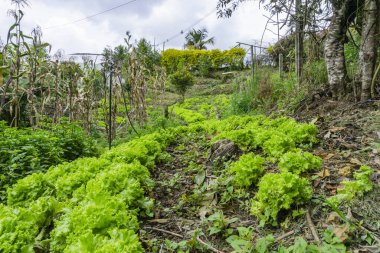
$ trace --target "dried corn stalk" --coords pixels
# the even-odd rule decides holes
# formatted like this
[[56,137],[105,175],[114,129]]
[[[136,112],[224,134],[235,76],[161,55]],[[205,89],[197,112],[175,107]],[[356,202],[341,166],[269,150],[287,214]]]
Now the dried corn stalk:
[[146,102],[147,88],[147,79],[144,72],[145,72],[144,63],[143,65],[138,57],[135,49],[132,50],[129,56],[128,63],[129,61],[128,68],[128,78],[131,90],[130,91],[130,99],[132,108],[132,112],[131,112],[133,120],[138,122],[141,124],[145,123],[147,119],[147,106]]

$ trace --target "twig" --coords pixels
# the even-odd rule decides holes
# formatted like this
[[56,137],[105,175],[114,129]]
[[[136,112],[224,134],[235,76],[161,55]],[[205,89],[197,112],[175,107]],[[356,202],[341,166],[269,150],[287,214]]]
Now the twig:
[[178,237],[182,239],[184,238],[184,236],[173,232],[158,228],[150,227],[143,227],[146,229],[152,230],[168,234]]
[[222,251],[220,251],[212,246],[203,241],[198,237],[197,236],[197,241],[203,245],[205,246],[212,251],[216,253],[222,253]]
[[306,215],[307,222],[310,229],[314,238],[314,240],[318,242],[319,243],[320,243],[320,239],[313,223],[311,217],[310,212],[311,211],[307,210]]
[[161,244],[161,246],[159,252],[159,253],[163,252],[163,248],[164,244]]
[[154,219],[152,220],[148,220],[146,221],[150,223],[154,223],[165,224],[169,222],[169,220],[167,219]]
[[276,238],[275,242],[278,242],[284,239],[289,236],[290,236],[296,232],[293,230],[290,231],[282,235],[277,238]]

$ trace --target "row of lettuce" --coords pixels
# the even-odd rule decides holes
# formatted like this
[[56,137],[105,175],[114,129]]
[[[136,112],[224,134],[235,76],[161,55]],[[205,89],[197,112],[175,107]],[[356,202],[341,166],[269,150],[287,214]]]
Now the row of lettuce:
[[[278,214],[282,211],[289,210],[293,207],[307,203],[312,197],[313,191],[309,181],[310,173],[316,173],[323,165],[322,159],[308,152],[314,144],[318,142],[317,136],[318,130],[314,124],[298,124],[292,119],[284,117],[271,120],[263,116],[233,117],[228,119],[226,125],[222,122],[212,142],[222,139],[228,139],[234,141],[245,153],[240,159],[230,165],[227,174],[233,176],[231,184],[236,188],[248,189],[257,186],[258,191],[251,203],[251,213],[259,219],[262,225],[269,223],[273,225],[278,225]],[[374,172],[369,166],[363,165],[353,174],[354,180],[346,180],[341,182],[341,186],[337,190],[337,194],[325,199],[326,204],[335,208],[341,205],[346,204],[372,190],[373,184],[370,179]],[[205,100],[197,99],[186,100],[184,104],[174,106],[173,111],[175,115],[190,124],[196,122],[203,122],[207,116],[215,117],[214,113],[219,106],[225,105],[224,101],[228,101],[227,97],[218,98],[213,106],[206,102],[211,107],[201,111]],[[266,173],[269,165],[274,165],[278,173]]]
[[175,139],[175,133],[161,132],[143,137],[119,146],[97,158],[80,158],[70,163],[65,163],[51,168],[45,173],[36,173],[19,180],[13,187],[8,189],[8,205],[0,205],[0,252],[34,252],[38,249],[43,251],[58,252],[144,252],[136,232],[139,226],[137,216],[142,215],[148,215],[152,213],[153,201],[145,196],[155,184],[150,178],[149,169],[152,169],[167,145]]
[[204,121],[208,119],[218,119],[225,118],[225,113],[228,112],[228,109],[231,103],[231,99],[229,95],[220,94],[222,95],[212,96],[197,97],[186,99],[182,104],[176,104],[170,107],[170,111],[177,117],[183,121],[187,124],[195,123]]
[[[166,148],[177,140],[179,136],[196,133],[214,136],[213,142],[219,139],[231,139],[246,152],[236,163],[231,165],[230,172],[235,178],[234,182],[239,187],[249,187],[257,183],[258,191],[252,203],[252,213],[264,223],[276,224],[278,213],[282,210],[288,210],[297,205],[305,204],[312,197],[312,190],[307,179],[302,177],[303,172],[321,167],[320,159],[302,150],[316,143],[317,128],[310,124],[299,124],[288,118],[269,119],[264,116],[247,116],[245,117],[232,117],[222,121],[210,120],[161,131],[138,138],[114,148],[97,158],[82,158],[50,168],[46,173],[36,173],[18,181],[13,187],[8,189],[7,205],[0,205],[0,252],[34,252],[38,249],[53,252],[144,252],[137,233],[139,227],[138,218],[152,215],[154,201],[147,197],[154,186],[149,174],[155,167],[156,163],[167,159]],[[268,173],[263,176],[266,163],[277,164],[280,173]],[[263,157],[251,153],[252,151],[261,152]]]

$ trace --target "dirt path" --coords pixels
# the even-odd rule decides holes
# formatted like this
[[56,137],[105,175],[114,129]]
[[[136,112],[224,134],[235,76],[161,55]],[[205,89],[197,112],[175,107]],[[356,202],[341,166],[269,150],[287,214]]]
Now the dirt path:
[[[345,230],[344,223],[340,220],[334,220],[333,212],[329,210],[318,201],[318,196],[328,196],[335,195],[341,181],[351,178],[354,171],[364,164],[371,166],[375,171],[373,178],[374,190],[369,194],[357,200],[347,209],[341,211],[348,217],[361,221],[362,226],[375,237],[380,238],[380,155],[380,119],[379,102],[361,106],[334,103],[329,101],[319,101],[319,106],[310,108],[295,116],[300,121],[315,122],[319,129],[319,137],[321,141],[315,148],[313,153],[323,158],[324,164],[321,171],[311,174],[314,196],[313,201],[296,217],[279,217],[282,222],[280,227],[259,227],[256,219],[249,214],[250,199],[254,196],[254,191],[238,193],[231,202],[226,182],[219,181],[220,171],[229,163],[208,164],[211,136],[194,135],[182,137],[177,143],[167,149],[168,160],[157,166],[152,176],[157,185],[151,195],[156,201],[154,218],[142,221],[140,235],[147,252],[178,252],[191,246],[193,252],[231,252],[231,248],[225,240],[239,227],[251,228],[253,233],[252,242],[272,233],[278,245],[291,245],[296,237],[301,236],[309,242],[316,241],[316,233],[320,238],[328,226],[333,225],[337,233],[342,233],[340,238],[356,236]],[[210,233],[210,229],[215,226],[216,221],[209,218],[212,213],[222,213],[221,221],[223,226],[223,231],[215,234]],[[357,241],[351,241],[347,244],[353,249],[365,250],[365,252],[376,252],[377,248],[366,248]]]

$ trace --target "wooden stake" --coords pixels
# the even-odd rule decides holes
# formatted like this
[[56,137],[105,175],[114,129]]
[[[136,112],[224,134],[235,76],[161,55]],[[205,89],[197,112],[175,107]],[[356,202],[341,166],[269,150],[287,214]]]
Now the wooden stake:
[[306,213],[306,217],[308,225],[311,231],[315,241],[318,241],[316,242],[320,243],[320,239],[313,223],[311,217],[309,209]]

